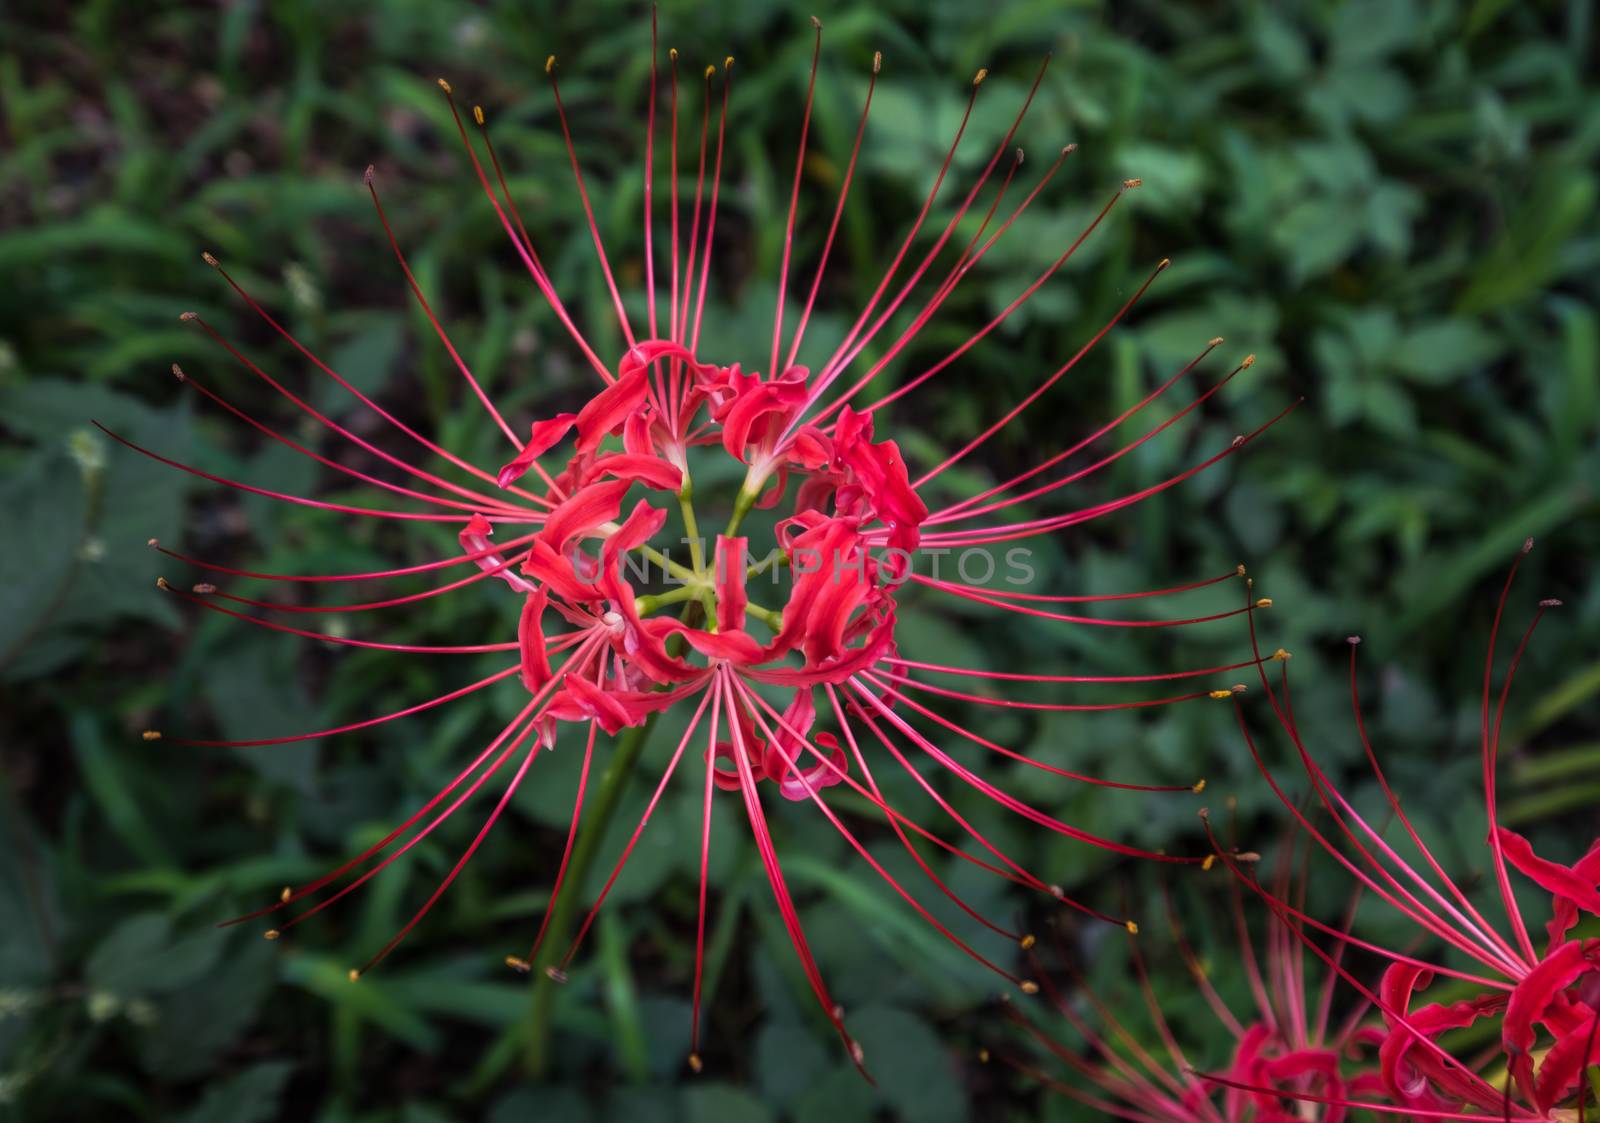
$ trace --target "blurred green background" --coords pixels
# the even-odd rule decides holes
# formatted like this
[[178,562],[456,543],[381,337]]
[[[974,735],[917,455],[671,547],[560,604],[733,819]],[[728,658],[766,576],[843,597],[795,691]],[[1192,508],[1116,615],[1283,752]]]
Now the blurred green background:
[[[589,377],[516,263],[458,148],[434,77],[484,106],[558,286],[609,357],[618,351],[541,70],[557,54],[597,209],[626,289],[640,288],[639,176],[649,20],[641,5],[460,2],[129,4],[85,1],[0,9],[0,741],[0,1116],[17,1119],[659,1121],[1082,1118],[1081,1110],[971,1056],[1004,1040],[992,980],[939,945],[804,804],[775,808],[778,838],[820,958],[880,1083],[861,1082],[811,1007],[738,814],[719,807],[705,1074],[686,1074],[698,793],[676,784],[555,1007],[553,1063],[534,1074],[515,1063],[530,987],[500,964],[537,926],[569,814],[577,748],[563,741],[441,905],[382,968],[354,988],[343,977],[411,914],[477,828],[465,815],[369,887],[278,944],[215,925],[366,846],[446,780],[514,700],[494,694],[338,741],[230,752],[141,743],[142,728],[241,738],[319,727],[399,707],[487,673],[479,663],[325,648],[177,606],[152,581],[201,579],[145,548],[153,535],[198,556],[270,570],[336,573],[453,552],[453,532],[396,533],[224,491],[113,446],[90,419],[208,470],[288,491],[331,492],[338,482],[185,392],[166,372],[173,361],[299,436],[299,420],[177,316],[193,308],[336,416],[364,426],[361,412],[254,320],[198,256],[210,248],[335,368],[463,455],[493,468],[502,450],[404,289],[359,177],[373,163],[396,231],[471,364],[518,422],[580,401]],[[1179,583],[1246,563],[1275,602],[1267,640],[1294,649],[1299,708],[1338,771],[1356,766],[1343,699],[1343,635],[1362,631],[1374,725],[1398,787],[1452,869],[1470,869],[1477,840],[1473,694],[1496,582],[1526,534],[1539,536],[1513,616],[1544,594],[1568,601],[1537,641],[1511,719],[1504,816],[1569,861],[1600,803],[1598,589],[1592,583],[1600,428],[1595,11],[1589,0],[1313,3],[1046,2],[664,3],[660,26],[689,69],[737,56],[723,212],[704,352],[762,368],[814,12],[827,26],[798,250],[808,279],[876,48],[886,56],[856,188],[808,356],[844,330],[918,207],[979,65],[992,73],[936,222],[988,155],[1044,52],[1056,56],[1019,138],[1026,182],[1069,140],[1081,149],[894,371],[912,374],[998,311],[1059,252],[1123,177],[1144,179],[1058,278],[928,393],[884,418],[914,465],[929,465],[999,414],[1094,331],[1163,255],[1175,261],[1134,315],[1045,401],[942,486],[959,496],[1018,470],[1135,401],[1215,334],[1229,340],[1203,380],[1252,351],[1259,361],[1189,423],[1071,495],[1084,504],[1153,483],[1305,395],[1308,403],[1241,457],[1135,509],[1041,545],[1039,568],[1051,591],[1107,591]],[[1237,795],[1245,839],[1270,842],[1282,819],[1242,750],[1227,707],[1090,718],[967,711],[990,737],[1071,768],[1157,782],[1209,777],[1208,800]],[[1240,657],[1237,626],[1140,636],[1011,620],[912,597],[900,635],[904,654],[972,665],[1138,672]],[[1194,798],[1119,796],[1001,767],[992,774],[1072,823],[1144,846],[1200,848]],[[963,800],[976,822],[1076,893],[1113,911],[1150,912],[1151,872],[1025,829],[981,800]],[[483,582],[464,594],[334,626],[405,643],[503,640],[512,620]],[[1205,1060],[1216,1033],[1169,957],[1157,956],[1157,987]],[[1038,907],[958,868],[953,881],[997,916],[1040,920]],[[629,799],[635,812],[671,743],[662,729]],[[1235,989],[1225,938],[1214,969]],[[1232,608],[1231,591],[1184,604]]]

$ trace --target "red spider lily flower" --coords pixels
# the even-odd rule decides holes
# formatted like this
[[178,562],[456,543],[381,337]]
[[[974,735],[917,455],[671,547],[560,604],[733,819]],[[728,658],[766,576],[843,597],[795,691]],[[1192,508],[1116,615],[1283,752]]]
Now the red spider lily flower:
[[[1129,933],[1129,953],[1140,991],[1165,1058],[1144,1045],[1111,1003],[1077,974],[1070,992],[1059,988],[1034,961],[1049,1000],[1088,1051],[1057,1039],[1038,1019],[1006,1003],[1007,1014],[1051,1057],[1080,1075],[1093,1089],[1062,1080],[1030,1062],[1002,1054],[1002,1059],[1041,1084],[1110,1117],[1141,1123],[1303,1123],[1307,1120],[1338,1123],[1347,1115],[1342,1103],[1350,1095],[1382,1090],[1379,1076],[1357,1064],[1362,1047],[1375,1043],[1374,1030],[1362,1024],[1371,1004],[1361,999],[1335,1018],[1336,970],[1326,970],[1319,985],[1309,979],[1303,934],[1275,918],[1266,931],[1264,953],[1259,953],[1249,928],[1239,882],[1229,880],[1231,922],[1254,1007],[1237,1013],[1212,983],[1209,970],[1185,934],[1170,895],[1163,891],[1175,951],[1234,1047],[1223,1075],[1233,1086],[1225,1087],[1194,1069],[1152,986],[1138,939]],[[1274,891],[1303,903],[1304,878],[1291,885],[1295,839],[1289,838],[1279,865]],[[1348,932],[1359,901],[1359,890],[1351,899],[1338,932]],[[1253,864],[1258,856],[1229,847],[1230,861]],[[1330,953],[1336,963],[1343,958],[1343,945],[1334,941]],[[1326,1106],[1306,1112],[1303,1107],[1321,1100]]]
[[[1000,207],[1022,162],[1020,152],[1000,171],[1039,84],[1036,78],[1004,136],[928,246],[924,228],[944,189],[985,74],[973,79],[964,115],[922,205],[843,341],[810,367],[796,364],[855,173],[881,59],[875,59],[856,136],[801,312],[787,335],[786,298],[811,109],[807,93],[770,349],[764,373],[702,356],[699,341],[715,244],[733,60],[705,69],[693,202],[680,198],[678,54],[670,51],[670,251],[666,285],[658,284],[655,178],[658,75],[653,51],[644,159],[643,325],[620,292],[572,139],[553,58],[545,69],[599,266],[626,349],[614,367],[604,362],[568,312],[514,201],[479,107],[474,143],[447,82],[440,82],[473,172],[516,257],[599,383],[582,409],[512,425],[473,374],[430,304],[391,228],[370,168],[365,183],[408,287],[472,394],[510,445],[503,465],[475,465],[376,403],[301,343],[208,253],[206,257],[236,294],[319,372],[337,383],[406,447],[394,454],[319,411],[193,313],[184,317],[326,431],[327,438],[380,460],[405,482],[365,473],[297,442],[189,378],[188,384],[261,433],[408,505],[378,508],[285,494],[160,460],[235,489],[357,518],[441,523],[458,529],[461,555],[385,571],[307,576],[225,568],[165,550],[174,558],[227,575],[299,583],[387,581],[465,568],[469,575],[415,593],[341,605],[269,603],[203,585],[173,594],[251,624],[347,646],[427,656],[502,652],[509,665],[482,680],[400,710],[333,729],[242,743],[263,746],[370,728],[508,682],[527,693],[521,711],[434,797],[374,846],[254,916],[306,906],[273,929],[274,937],[354,890],[429,835],[491,781],[502,794],[438,890],[361,971],[381,960],[423,917],[479,847],[542,751],[556,746],[563,724],[580,727],[585,747],[567,843],[553,880],[559,895],[573,853],[598,734],[639,727],[670,706],[692,715],[594,909],[604,900],[682,761],[701,757],[705,797],[694,1017],[697,1035],[712,797],[718,789],[739,794],[779,911],[822,1008],[851,1043],[803,934],[772,834],[763,790],[815,806],[900,897],[970,956],[1015,982],[1021,981],[935,920],[908,888],[880,867],[823,796],[832,787],[849,789],[882,815],[930,885],[982,925],[1015,941],[1022,936],[980,915],[936,875],[917,847],[925,843],[1102,919],[981,835],[916,767],[923,757],[1017,815],[1048,830],[1126,855],[1163,858],[1077,829],[1006,792],[961,758],[995,754],[1073,781],[1137,791],[1189,790],[1095,779],[1033,760],[937,712],[938,699],[1038,711],[1097,711],[1229,696],[1229,690],[1188,689],[1191,681],[1252,666],[1254,661],[1140,676],[1006,674],[905,658],[895,643],[899,590],[907,584],[1016,614],[1099,627],[1168,628],[1254,612],[1255,605],[1198,617],[1116,621],[1068,613],[1073,604],[1158,598],[1221,583],[1234,573],[1169,588],[1107,596],[1061,596],[1005,591],[917,572],[911,553],[1023,541],[1119,511],[1178,484],[1236,452],[1267,427],[1238,438],[1156,485],[1087,506],[1022,518],[1008,512],[1079,483],[1187,417],[1251,362],[1250,358],[1140,436],[1069,470],[1064,464],[1134,417],[1196,369],[1220,339],[1123,414],[1020,474],[955,504],[929,510],[926,486],[1018,420],[1129,312],[1167,262],[1161,264],[1097,334],[968,443],[914,478],[896,442],[881,434],[885,407],[953,365],[1050,280],[1135,181],[1118,188],[1082,233],[1000,313],[942,359],[869,406],[851,403],[887,368],[1040,193],[1072,150],[1068,146],[1009,212]],[[379,613],[486,581],[505,598],[503,638],[441,647],[393,643],[297,627],[262,614]],[[744,475],[711,550],[699,540],[695,475],[714,458],[732,458]],[[1164,698],[1111,702],[1034,701],[1003,696],[1012,685],[1155,683],[1180,683]],[[867,758],[879,749],[926,792],[959,842],[917,822],[882,794]],[[993,196],[979,225],[951,263],[940,255],[984,190]],[[783,506],[770,543],[739,533],[748,513]],[[559,977],[587,932],[593,909],[550,972]],[[931,679],[978,678],[991,692],[965,693]],[[536,961],[551,919],[548,913],[526,960]],[[822,34],[818,25],[810,78],[814,87]],[[688,559],[669,552],[687,534]]]
[[[1485,847],[1503,922],[1493,922],[1429,850],[1391,788],[1367,735],[1355,671],[1360,637],[1349,637],[1351,702],[1359,739],[1392,815],[1419,857],[1409,861],[1340,793],[1304,742],[1290,699],[1286,667],[1276,688],[1264,672],[1261,677],[1278,722],[1288,735],[1334,828],[1319,833],[1289,801],[1264,762],[1240,711],[1240,727],[1261,771],[1315,840],[1369,892],[1418,928],[1421,934],[1441,941],[1474,965],[1470,970],[1390,950],[1347,935],[1343,939],[1389,960],[1376,991],[1351,978],[1378,1008],[1386,1024],[1379,1055],[1384,1086],[1396,1107],[1352,1103],[1422,1118],[1572,1118],[1582,1118],[1589,1093],[1581,1077],[1600,1056],[1600,939],[1571,935],[1580,913],[1600,915],[1600,838],[1570,867],[1539,857],[1526,839],[1498,822],[1496,772],[1509,691],[1535,628],[1557,600],[1542,600],[1512,654],[1497,691],[1493,682],[1497,645],[1520,554],[1508,573],[1497,604],[1484,664],[1479,731],[1486,825]],[[1515,896],[1511,868],[1552,896],[1544,940],[1536,941]],[[1457,1057],[1441,1037],[1482,1021],[1498,1026],[1499,1047],[1482,1056]],[[1264,891],[1240,871],[1280,915],[1311,927],[1320,927],[1281,895]],[[1429,1003],[1420,996],[1439,975],[1455,980],[1464,997]]]

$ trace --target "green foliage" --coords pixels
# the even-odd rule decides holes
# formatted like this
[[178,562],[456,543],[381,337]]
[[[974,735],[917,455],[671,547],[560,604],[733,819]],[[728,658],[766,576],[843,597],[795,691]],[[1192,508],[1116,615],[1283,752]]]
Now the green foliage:
[[[456,820],[366,888],[273,944],[255,927],[214,929],[367,847],[451,778],[510,704],[495,694],[338,740],[221,752],[141,742],[147,727],[242,738],[326,727],[402,707],[491,673],[494,663],[400,658],[312,643],[177,608],[153,584],[204,579],[145,542],[254,569],[313,574],[417,563],[455,550],[453,531],[393,532],[223,489],[135,455],[92,423],[208,472],[287,492],[358,493],[184,389],[167,372],[172,362],[295,440],[313,428],[177,314],[193,309],[309,404],[356,428],[370,417],[244,309],[198,256],[213,250],[288,328],[358,387],[472,462],[498,465],[504,450],[405,289],[359,178],[369,163],[410,263],[473,370],[514,418],[572,406],[590,375],[517,266],[455,143],[436,75],[483,104],[556,284],[606,356],[620,348],[541,76],[546,54],[558,53],[598,214],[625,288],[640,289],[640,144],[649,24],[640,5],[410,1],[136,6],[93,0],[0,14],[0,434],[0,1117],[210,1120],[788,1120],[1080,1118],[1001,1068],[968,1066],[978,1044],[1005,1038],[988,1000],[996,982],[923,926],[804,804],[775,810],[775,830],[821,963],[862,1041],[878,1087],[862,1082],[813,1008],[734,805],[716,808],[703,1077],[685,1071],[698,852],[698,792],[675,784],[554,1009],[553,1066],[533,1085],[507,1063],[530,996],[500,958],[526,947],[545,906],[577,775],[572,752],[556,752],[434,913],[382,967],[352,986],[346,977],[413,914],[477,828]],[[1527,533],[1550,538],[1528,558],[1520,590],[1568,600],[1531,649],[1510,723],[1505,817],[1560,849],[1596,796],[1599,591],[1584,583],[1600,550],[1600,346],[1593,3],[1251,2],[876,1],[818,11],[828,30],[796,253],[811,268],[876,48],[886,55],[860,173],[806,355],[840,339],[920,204],[978,66],[992,69],[952,176],[974,176],[1047,50],[1056,54],[1023,130],[1025,183],[1068,141],[1079,151],[885,378],[908,377],[964,340],[1051,263],[1126,176],[1144,178],[1058,277],[926,393],[883,415],[915,467],[931,466],[998,416],[1097,330],[1163,255],[1174,261],[1136,313],[1038,408],[937,484],[951,496],[985,489],[1136,402],[1217,334],[1228,342],[1198,376],[1206,386],[1248,351],[1259,361],[1186,423],[1071,494],[1085,505],[1150,486],[1305,396],[1307,403],[1218,471],[1039,548],[1034,563],[1053,592],[1107,592],[1174,584],[1248,563],[1274,607],[1269,638],[1294,650],[1298,707],[1336,768],[1357,766],[1343,699],[1343,635],[1362,632],[1375,731],[1395,782],[1453,870],[1475,846],[1475,680],[1497,579]],[[736,55],[728,192],[704,350],[762,367],[811,33],[803,6],[668,2],[659,21],[692,69]],[[1222,708],[1190,705],[1134,717],[955,710],[987,735],[1062,768],[1237,795],[1241,833],[1270,843],[1281,820]],[[1016,619],[911,597],[900,645],[965,665],[1133,674],[1237,659],[1237,630],[1130,635]],[[991,761],[993,779],[1083,829],[1143,846],[1198,850],[1194,798],[1110,794]],[[1150,871],[1027,828],[972,793],[950,792],[961,812],[1010,853],[1112,912],[1152,896]],[[507,634],[503,603],[481,588],[385,614],[382,639],[471,643]],[[999,921],[1040,910],[959,862],[934,862],[955,889]],[[1217,1031],[1170,960],[1154,964],[1180,1030],[1212,1043]],[[601,855],[607,871],[676,736],[668,719]],[[866,830],[875,858],[915,880],[891,836]],[[370,635],[368,621],[334,614],[316,625]],[[917,801],[907,776],[883,775],[891,800]],[[1011,964],[1015,949],[988,936],[977,947]],[[1223,945],[1218,985],[1241,985]]]

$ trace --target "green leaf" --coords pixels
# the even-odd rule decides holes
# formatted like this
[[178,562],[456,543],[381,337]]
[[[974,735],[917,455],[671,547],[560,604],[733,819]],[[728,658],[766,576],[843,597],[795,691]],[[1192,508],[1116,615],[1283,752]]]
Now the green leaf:
[[279,1106],[283,1091],[295,1067],[288,1061],[269,1061],[248,1068],[238,1074],[210,1085],[199,1103],[178,1117],[179,1123],[258,1123],[280,1117]]
[[84,966],[88,985],[119,996],[163,993],[177,989],[205,975],[219,959],[225,940],[223,934],[210,927],[184,935],[175,934],[171,919],[164,913],[148,912],[126,918],[99,943]]

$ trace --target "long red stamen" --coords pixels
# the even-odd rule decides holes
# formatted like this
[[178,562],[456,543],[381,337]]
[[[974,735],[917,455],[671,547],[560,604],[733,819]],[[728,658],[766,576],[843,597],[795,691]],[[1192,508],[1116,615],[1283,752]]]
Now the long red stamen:
[[500,430],[519,452],[523,447],[523,442],[517,437],[456,349],[425,296],[406,260],[387,218],[375,185],[374,167],[369,166],[364,177],[383,228],[412,293],[461,375]]
[[798,144],[779,272],[769,365],[769,377],[777,377],[781,372],[778,365],[783,331],[784,308],[802,173],[805,161],[822,37],[822,23],[813,15],[811,19],[815,30],[814,46]]
[[[794,365],[828,263],[852,184],[855,171],[882,60],[881,52],[875,52],[873,65],[858,126],[846,166],[832,219],[824,240],[819,260],[805,304],[783,365],[785,370]],[[774,366],[773,374],[782,373]]]

